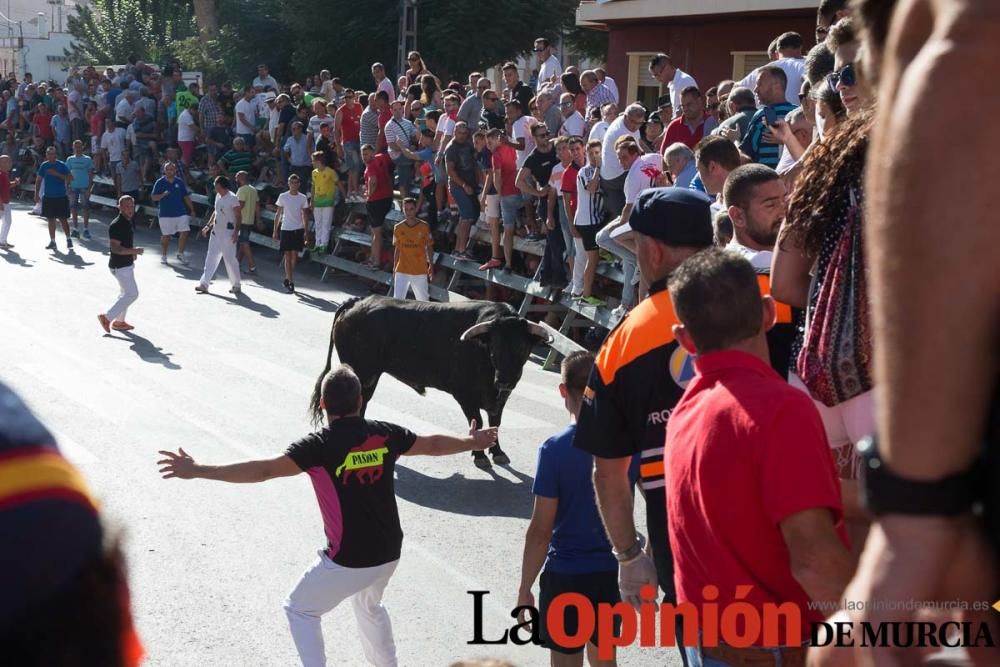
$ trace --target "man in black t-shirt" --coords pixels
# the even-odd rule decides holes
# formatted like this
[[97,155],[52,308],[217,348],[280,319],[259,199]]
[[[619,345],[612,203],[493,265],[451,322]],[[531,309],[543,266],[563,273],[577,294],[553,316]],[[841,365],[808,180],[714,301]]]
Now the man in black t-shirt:
[[[550,231],[556,228],[558,221],[548,219],[548,214],[555,206],[558,193],[549,183],[554,168],[559,162],[556,149],[546,125],[541,123],[530,127],[536,148],[527,156],[516,178],[516,186],[534,201],[538,220],[546,226]],[[543,240],[545,236],[541,235],[536,240]]]
[[134,248],[134,232],[133,219],[135,212],[135,200],[126,194],[119,199],[119,214],[111,223],[108,230],[110,244],[109,267],[119,284],[121,291],[117,300],[107,312],[98,315],[99,322],[106,333],[110,333],[111,329],[119,331],[128,331],[135,328],[124,320],[128,308],[138,297],[138,291],[134,277],[134,262],[136,257],[142,255],[144,248]]
[[351,368],[343,365],[328,372],[321,383],[321,407],[327,414],[328,426],[290,445],[280,457],[218,466],[199,465],[182,449],[177,453],[161,450],[160,471],[165,478],[193,479],[199,478],[238,483],[259,482],[306,472],[311,479],[320,508],[328,544],[289,595],[285,608],[294,642],[304,665],[326,664],[320,617],[351,596],[368,662],[379,665],[397,665],[389,615],[381,603],[382,594],[399,561],[403,537],[394,490],[394,464],[401,455],[444,455],[488,448],[496,443],[496,428],[478,430],[473,422],[469,437],[461,438],[443,435],[418,436],[404,428],[392,424],[367,420],[360,416],[362,398],[360,382]]

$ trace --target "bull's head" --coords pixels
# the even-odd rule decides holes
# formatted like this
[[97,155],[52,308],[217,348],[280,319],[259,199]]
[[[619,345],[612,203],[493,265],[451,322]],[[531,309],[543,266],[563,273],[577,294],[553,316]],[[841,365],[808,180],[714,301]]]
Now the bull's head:
[[532,347],[540,340],[551,345],[552,337],[543,327],[524,318],[512,315],[498,318],[476,324],[462,333],[460,340],[474,342],[487,347],[494,370],[494,383],[500,392],[511,392],[520,379],[523,367],[530,355]]

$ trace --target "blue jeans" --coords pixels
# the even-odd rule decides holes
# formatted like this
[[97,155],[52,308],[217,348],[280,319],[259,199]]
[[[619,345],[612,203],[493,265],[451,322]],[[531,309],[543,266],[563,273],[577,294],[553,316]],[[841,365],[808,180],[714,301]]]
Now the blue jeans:
[[470,222],[474,222],[479,218],[480,212],[479,201],[474,192],[472,195],[467,194],[462,188],[451,186],[450,192],[458,207],[460,221]]
[[612,230],[611,223],[600,230],[596,236],[597,245],[610,252],[622,260],[623,280],[623,287],[621,299],[622,305],[629,309],[636,304],[635,290],[632,283],[637,266],[637,261],[634,253],[610,237]]
[[518,213],[523,207],[525,199],[520,193],[501,197],[500,202],[503,226],[512,228],[516,226]]

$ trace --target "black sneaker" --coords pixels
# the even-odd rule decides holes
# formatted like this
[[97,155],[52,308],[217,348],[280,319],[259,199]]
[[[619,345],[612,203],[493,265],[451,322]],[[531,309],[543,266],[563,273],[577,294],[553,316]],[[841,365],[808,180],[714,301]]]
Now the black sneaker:
[[56,244],[55,240],[51,240],[47,246],[46,245],[45,249],[50,250],[56,250]]
[[67,249],[72,250],[74,246],[73,247],[73,242],[71,238],[68,238],[67,241]]
[[286,290],[290,293],[294,291],[294,286],[292,282],[286,278],[286,279],[283,280],[283,285]]
[[79,229],[75,228],[73,228],[71,232],[70,237],[75,238],[79,238],[80,234]]

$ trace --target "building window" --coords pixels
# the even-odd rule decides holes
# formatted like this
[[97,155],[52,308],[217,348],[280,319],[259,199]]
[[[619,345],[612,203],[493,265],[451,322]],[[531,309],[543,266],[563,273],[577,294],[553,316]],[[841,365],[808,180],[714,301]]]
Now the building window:
[[732,51],[731,53],[733,60],[733,72],[732,79],[738,82],[743,79],[748,74],[759,67],[766,65],[770,62],[767,52]]
[[656,101],[663,93],[661,84],[652,75],[649,70],[649,65],[656,53],[652,52],[628,52],[628,79],[626,89],[626,94],[622,100],[623,105],[633,101],[638,101],[648,109],[657,109]]

